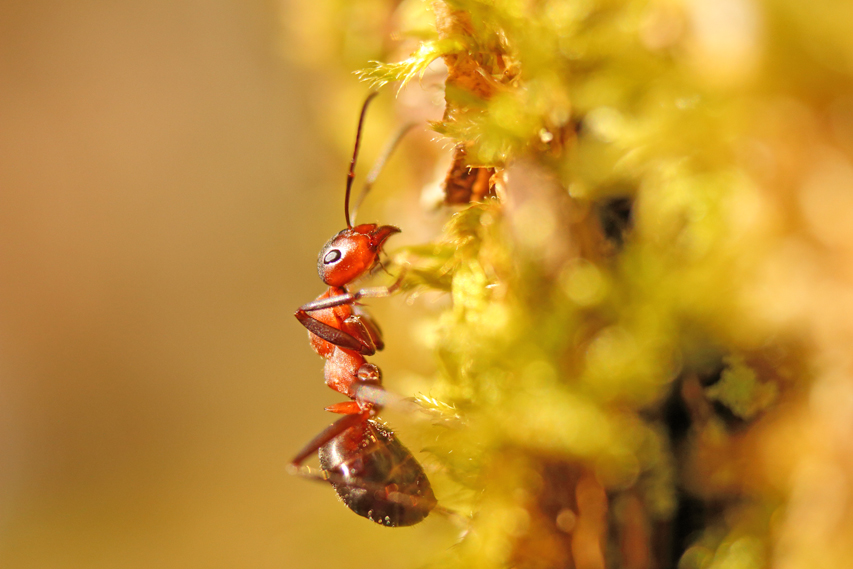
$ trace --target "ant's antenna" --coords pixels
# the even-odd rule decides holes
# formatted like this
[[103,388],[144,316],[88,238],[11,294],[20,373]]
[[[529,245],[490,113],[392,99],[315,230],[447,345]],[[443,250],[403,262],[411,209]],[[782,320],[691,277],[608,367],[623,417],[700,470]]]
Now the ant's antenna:
[[351,218],[354,222],[357,212],[374,183],[383,169],[384,165],[398,146],[403,137],[418,124],[413,122],[405,125],[401,128],[393,139],[389,141],[379,158],[377,159],[367,177],[358,199],[352,209]]
[[360,144],[363,123],[367,108],[372,99],[379,93],[374,91],[368,95],[362,107],[358,125],[352,160],[348,174],[346,185],[345,202],[345,217],[348,230],[352,227],[349,206],[351,190],[355,174],[355,169],[358,152]]

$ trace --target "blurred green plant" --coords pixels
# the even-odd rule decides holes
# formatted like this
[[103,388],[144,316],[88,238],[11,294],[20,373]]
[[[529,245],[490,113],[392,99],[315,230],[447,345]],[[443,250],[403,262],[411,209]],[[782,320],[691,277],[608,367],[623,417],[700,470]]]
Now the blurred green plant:
[[[813,144],[837,144],[849,160],[853,128],[834,135],[814,116],[852,91],[851,35],[831,17],[853,22],[851,8],[839,5],[806,10],[792,2],[628,0],[438,0],[407,24],[419,30],[415,53],[398,63],[372,63],[358,74],[373,87],[419,78],[440,57],[447,68],[444,117],[432,128],[465,150],[467,166],[495,168],[491,181],[497,195],[455,212],[438,241],[401,250],[395,260],[408,266],[405,289],[447,292],[453,302],[437,318],[435,346],[439,370],[422,405],[448,418],[449,430],[423,430],[427,448],[447,474],[437,487],[447,506],[471,516],[465,539],[438,565],[450,567],[666,567],[701,568],[770,567],[777,558],[778,518],[784,514],[785,493],[767,472],[778,463],[751,459],[766,440],[765,431],[814,380],[815,364],[809,333],[796,325],[797,300],[771,272],[787,262],[786,247],[805,232],[797,220],[797,183],[811,167],[800,134]],[[435,34],[425,34],[426,18],[435,18]]]

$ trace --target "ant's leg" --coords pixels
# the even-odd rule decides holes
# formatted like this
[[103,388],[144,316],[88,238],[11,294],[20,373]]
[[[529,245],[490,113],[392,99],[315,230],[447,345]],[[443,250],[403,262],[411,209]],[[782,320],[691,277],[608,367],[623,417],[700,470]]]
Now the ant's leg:
[[367,420],[372,413],[367,412],[362,413],[345,415],[322,431],[309,442],[290,462],[290,466],[294,468],[300,467],[303,462],[327,443],[349,428]]
[[[384,496],[386,500],[397,503],[404,507],[411,508],[424,507],[422,497],[400,492],[387,492],[387,488],[380,484],[363,481],[354,481],[332,472],[324,471],[317,472],[306,466],[297,467],[291,464],[289,468],[289,473],[314,481],[333,485],[339,487],[346,487],[364,490]],[[454,510],[445,507],[439,504],[430,504],[430,511],[443,515],[465,534],[470,528],[471,522],[470,518]]]
[[[344,402],[331,406],[326,409],[337,413],[341,413],[345,415],[325,429],[307,444],[290,463],[297,468],[304,460],[315,452],[321,447],[349,428],[361,422],[365,421],[377,412],[372,403],[363,401],[356,397],[356,401]],[[381,372],[377,365],[366,363],[359,368],[357,375],[358,384],[362,387],[372,386],[378,388],[381,384]]]
[[406,414],[423,413],[428,413],[414,398],[404,397],[388,391],[382,388],[381,373],[378,367],[373,364],[366,363],[359,368],[358,376],[360,381],[354,385],[351,396],[364,411],[372,409],[377,413],[382,409],[387,407]]
[[300,307],[297,312],[310,312],[334,307],[344,305],[352,305],[364,298],[378,298],[392,295],[401,285],[406,272],[401,272],[395,282],[389,286],[371,287],[357,290],[358,291],[315,300]]
[[400,287],[405,273],[402,273],[392,285],[385,287],[376,287],[361,289],[355,292],[312,301],[300,307],[295,313],[295,317],[311,332],[324,340],[338,346],[353,350],[363,355],[374,355],[378,345],[384,347],[378,328],[370,319],[368,324],[359,315],[354,319],[347,319],[349,326],[347,331],[341,330],[331,325],[312,317],[307,313],[346,305],[352,305],[364,298],[377,298],[391,295]]
[[369,336],[375,347],[376,351],[380,351],[384,349],[384,343],[381,330],[379,326],[372,317],[372,316],[359,306],[354,306],[352,307],[355,318],[357,318]]
[[373,355],[377,350],[370,331],[358,317],[347,318],[344,322],[347,327],[347,332],[319,320],[309,315],[304,307],[314,303],[309,304],[299,308],[294,315],[311,333],[328,342],[337,346],[355,351],[362,355]]
[[380,410],[376,404],[372,401],[359,396],[359,389],[368,385],[374,387],[381,389],[381,384],[382,378],[381,371],[375,364],[367,363],[363,363],[360,367],[355,375],[351,375],[348,381],[345,384],[349,387],[346,389],[338,389],[336,385],[328,384],[334,389],[351,397],[352,401],[339,402],[326,407],[325,410],[331,412],[341,414],[356,414],[369,412],[375,414]]
[[362,412],[362,410],[358,403],[354,401],[345,401],[343,402],[339,402],[328,406],[323,410],[330,412],[344,415],[357,414]]
[[358,385],[355,389],[354,399],[363,407],[368,406],[379,408],[390,407],[394,409],[408,411],[416,405],[412,401],[387,391],[379,385],[363,384],[365,385]]
[[423,414],[442,422],[447,423],[459,418],[454,416],[435,412],[422,406],[415,398],[402,396],[386,390],[380,385],[363,384],[355,387],[353,397],[356,401],[347,403],[357,403],[361,409],[373,409],[378,412],[385,408],[408,415]]
[[320,298],[301,306],[296,312],[311,312],[331,308],[342,305],[353,304],[357,299],[350,293],[324,298]]

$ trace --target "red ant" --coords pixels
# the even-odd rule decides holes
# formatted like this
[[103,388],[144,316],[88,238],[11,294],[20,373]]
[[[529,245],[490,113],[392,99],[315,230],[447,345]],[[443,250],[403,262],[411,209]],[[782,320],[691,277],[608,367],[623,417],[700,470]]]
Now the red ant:
[[[329,288],[315,300],[300,307],[294,315],[308,329],[310,345],[325,361],[324,372],[326,384],[352,400],[329,405],[325,410],[344,415],[321,432],[302,449],[291,462],[291,467],[302,473],[301,464],[316,452],[324,474],[317,477],[330,482],[340,498],[352,511],[379,524],[392,527],[413,525],[423,520],[436,506],[436,500],[427,476],[411,452],[400,443],[390,429],[374,418],[380,410],[381,390],[381,370],[364,359],[384,347],[379,328],[357,304],[361,298],[388,296],[400,286],[402,276],[392,286],[361,289],[350,293],[347,286],[380,265],[379,256],[386,240],[401,229],[390,225],[364,224],[353,226],[349,205],[363,123],[368,105],[377,93],[372,93],[364,102],[359,119],[354,149],[347,180],[344,207],[347,227],[327,242],[320,252],[317,265],[320,277]],[[363,199],[378,171],[378,166],[369,176],[358,203]],[[398,137],[378,164],[382,163],[397,143]]]

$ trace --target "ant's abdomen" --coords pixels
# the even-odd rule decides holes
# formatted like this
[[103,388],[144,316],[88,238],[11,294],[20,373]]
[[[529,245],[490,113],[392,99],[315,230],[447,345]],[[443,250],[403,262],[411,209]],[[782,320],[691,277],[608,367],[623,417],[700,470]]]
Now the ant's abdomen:
[[321,468],[331,475],[330,481],[342,501],[354,512],[376,523],[389,527],[408,526],[422,521],[436,505],[436,500],[428,479],[422,468],[410,451],[403,446],[389,429],[377,421],[368,420],[348,429],[318,450]]

